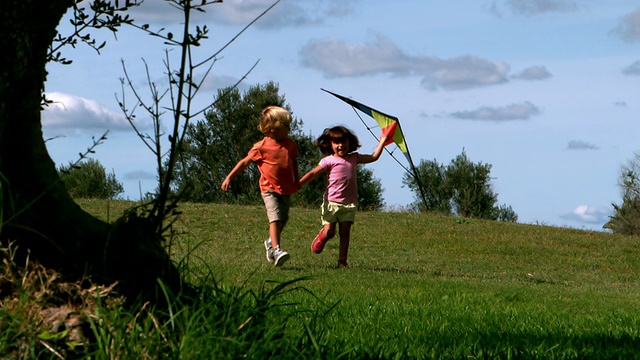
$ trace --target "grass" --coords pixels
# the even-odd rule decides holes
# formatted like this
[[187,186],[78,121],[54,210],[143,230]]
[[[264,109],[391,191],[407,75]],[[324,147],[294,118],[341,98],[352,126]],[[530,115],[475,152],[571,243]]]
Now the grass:
[[[381,213],[358,213],[352,232],[348,269],[337,269],[338,239],[330,240],[322,254],[312,254],[309,245],[320,227],[319,210],[295,208],[283,234],[282,247],[291,254],[291,260],[279,269],[266,261],[262,244],[269,231],[263,207],[201,204],[181,204],[183,214],[176,225],[177,234],[171,242],[171,252],[192,282],[211,287],[211,292],[224,296],[202,300],[198,310],[176,306],[176,316],[158,328],[148,320],[144,333],[157,335],[171,326],[183,327],[178,343],[162,345],[175,358],[235,358],[241,355],[250,358],[274,357],[279,358],[470,358],[619,359],[638,358],[640,353],[640,238],[582,230],[447,217],[431,214]],[[108,221],[120,214],[131,203],[84,200],[79,202],[86,210]],[[253,324],[265,318],[262,336],[269,341],[248,338],[237,328],[244,323]],[[227,321],[227,326],[217,327],[210,323]],[[228,334],[225,341],[212,340],[222,334]],[[233,340],[239,344],[234,348],[225,343]],[[126,322],[113,327],[127,329]],[[287,348],[272,348],[273,343]]]

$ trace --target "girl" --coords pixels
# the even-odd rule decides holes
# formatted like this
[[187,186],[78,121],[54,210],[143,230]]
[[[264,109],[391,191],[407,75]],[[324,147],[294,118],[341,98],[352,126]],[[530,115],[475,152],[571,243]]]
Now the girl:
[[322,252],[327,241],[335,236],[336,224],[339,224],[340,247],[338,262],[339,267],[348,267],[347,258],[350,239],[350,230],[355,218],[357,203],[357,182],[356,173],[358,164],[370,163],[378,160],[387,141],[396,126],[385,128],[374,153],[370,155],[360,154],[355,151],[361,146],[357,137],[349,130],[343,126],[336,126],[324,130],[323,134],[316,140],[316,145],[326,157],[320,160],[319,165],[303,176],[300,180],[301,187],[308,183],[325,171],[328,175],[328,184],[323,198],[322,211],[322,221],[323,227],[313,242],[311,247],[313,252],[318,254]]

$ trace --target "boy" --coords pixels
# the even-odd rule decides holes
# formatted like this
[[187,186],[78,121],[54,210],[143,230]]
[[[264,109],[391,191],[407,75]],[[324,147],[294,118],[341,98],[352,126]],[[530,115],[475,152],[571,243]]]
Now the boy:
[[282,266],[291,256],[280,248],[281,234],[289,218],[290,196],[299,189],[299,175],[297,159],[298,151],[295,142],[288,137],[292,120],[290,113],[284,108],[277,106],[269,106],[261,111],[258,128],[265,136],[262,140],[254,144],[246,157],[239,161],[220,186],[223,191],[228,191],[232,179],[239,173],[247,168],[252,162],[256,164],[260,172],[261,176],[259,181],[260,189],[265,205],[270,225],[269,230],[270,237],[264,242],[267,260],[273,262],[275,266]]

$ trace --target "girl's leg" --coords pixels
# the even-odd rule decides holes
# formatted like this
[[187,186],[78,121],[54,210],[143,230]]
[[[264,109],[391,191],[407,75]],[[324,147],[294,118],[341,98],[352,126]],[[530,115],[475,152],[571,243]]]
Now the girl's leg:
[[322,230],[324,236],[326,240],[324,241],[327,241],[331,239],[335,236],[336,224],[337,223],[331,223],[329,224],[325,224]]
[[336,223],[326,223],[323,227],[314,240],[311,247],[313,252],[318,254],[322,252],[326,243],[335,236]]
[[339,226],[340,245],[338,262],[339,266],[348,267],[347,262],[348,253],[350,240],[350,233],[351,227],[353,223],[351,222],[342,222]]

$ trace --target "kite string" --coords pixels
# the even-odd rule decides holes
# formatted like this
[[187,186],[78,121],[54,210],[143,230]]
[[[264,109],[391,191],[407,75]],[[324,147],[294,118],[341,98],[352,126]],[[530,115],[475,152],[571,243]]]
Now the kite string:
[[[353,105],[352,108],[354,112],[358,117],[369,132],[378,142],[379,140],[380,139],[376,135],[362,118],[355,107]],[[393,151],[389,151],[387,147],[385,145],[384,149],[406,172],[413,175],[413,173],[407,169],[408,168],[404,165],[394,156]],[[378,124],[378,128],[380,127]]]

